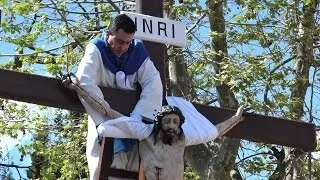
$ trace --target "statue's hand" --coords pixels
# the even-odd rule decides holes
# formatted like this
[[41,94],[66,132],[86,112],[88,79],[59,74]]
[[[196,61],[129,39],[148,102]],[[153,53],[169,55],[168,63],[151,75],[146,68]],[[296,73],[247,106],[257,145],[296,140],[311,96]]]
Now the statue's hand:
[[225,121],[220,123],[216,125],[216,127],[219,133],[219,137],[223,136],[226,133],[230,130],[240,122],[243,121],[243,116],[242,118],[243,110],[243,106],[240,106],[237,110],[236,114],[234,115],[230,118]]
[[237,110],[236,114],[233,116],[239,117],[237,118],[241,118],[243,113],[243,110],[244,108],[242,104]]
[[63,86],[69,89],[74,90],[75,90],[75,86],[79,84],[79,81],[76,76],[72,73],[71,73],[67,75],[64,75],[62,78],[62,82]]
[[63,86],[70,89],[74,89],[72,85],[72,82],[68,79],[70,78],[65,78],[67,79],[63,79],[62,82]]

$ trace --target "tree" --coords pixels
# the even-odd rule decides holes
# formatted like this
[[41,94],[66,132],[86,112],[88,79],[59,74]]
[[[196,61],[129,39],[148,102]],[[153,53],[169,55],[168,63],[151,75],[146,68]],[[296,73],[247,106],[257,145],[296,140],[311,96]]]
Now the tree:
[[[1,23],[0,36],[1,42],[11,49],[17,51],[12,53],[1,54],[1,57],[9,57],[2,66],[3,68],[32,73],[46,74],[58,77],[62,73],[72,70],[72,65],[76,64],[80,59],[85,45],[95,35],[86,31],[93,31],[102,29],[107,25],[110,17],[111,6],[107,3],[86,2],[82,3],[61,1],[45,1],[35,0],[33,1],[20,1],[18,2],[0,1],[0,8],[3,14]],[[69,179],[86,178],[88,173],[84,151],[86,132],[86,122],[83,122],[84,116],[61,110],[43,107],[39,107],[36,111],[31,113],[33,109],[29,106],[18,104],[14,102],[6,100],[1,100],[1,105],[4,105],[5,112],[0,121],[1,125],[0,132],[14,138],[20,133],[33,137],[32,141],[28,144],[20,144],[18,148],[22,155],[22,161],[25,156],[31,155],[32,160],[32,164],[28,171],[28,178],[51,179]],[[21,168],[18,165],[13,167]]]
[[[204,4],[198,1],[188,1],[183,4],[174,6],[170,12],[176,12],[179,20],[184,20],[188,23],[192,18],[196,28],[189,37],[192,41],[186,49],[190,51],[183,53],[192,81],[191,92],[196,92],[197,96],[193,96],[194,100],[212,103],[217,99],[220,106],[231,108],[239,103],[252,107],[256,113],[293,119],[297,119],[312,122],[317,119],[318,113],[314,108],[320,105],[315,100],[317,92],[318,61],[313,58],[315,52],[319,51],[318,47],[313,44],[317,39],[319,28],[314,25],[319,23],[318,18],[317,1],[296,1],[292,3],[280,1],[267,2],[253,1],[219,1],[211,0]],[[295,149],[258,144],[253,145],[247,142],[239,144],[239,140],[230,140],[226,138],[218,147],[207,145],[207,148],[196,147],[188,160],[195,160],[194,167],[202,166],[196,169],[202,178],[207,178],[211,175],[211,179],[227,179],[230,169],[237,166],[247,174],[259,174],[272,178],[279,173],[279,169],[290,171],[282,171],[280,177],[292,178],[305,177],[313,172],[310,164],[308,172],[303,172],[306,168],[306,162],[305,153]],[[234,162],[236,153],[239,149],[256,149],[251,146],[256,146],[260,151],[254,154]],[[203,25],[210,27],[210,40],[198,38],[203,34]],[[295,73],[296,65],[302,67],[300,76]],[[304,41],[297,39],[298,31],[302,32]],[[300,51],[300,61],[297,55],[297,51]],[[313,77],[308,76],[309,71],[313,73]],[[231,175],[236,175],[235,171],[231,171]],[[199,39],[204,40],[195,45]],[[230,152],[225,155],[226,148]],[[215,159],[208,163],[209,158]],[[306,98],[312,100],[307,103]],[[205,12],[206,18],[201,15]],[[298,117],[295,112],[301,113]],[[293,172],[292,165],[296,166]],[[307,89],[311,94],[306,94]],[[290,156],[291,160],[285,159]],[[178,77],[183,76],[179,73]],[[214,73],[214,82],[212,79]]]

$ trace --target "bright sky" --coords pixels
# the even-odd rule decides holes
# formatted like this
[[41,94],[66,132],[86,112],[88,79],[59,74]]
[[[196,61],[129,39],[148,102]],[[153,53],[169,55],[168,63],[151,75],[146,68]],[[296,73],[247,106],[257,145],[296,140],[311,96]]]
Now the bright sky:
[[[31,141],[31,137],[20,135],[19,135],[17,139],[12,138],[7,136],[1,136],[0,141],[0,147],[2,151],[2,155],[7,157],[3,160],[5,161],[0,161],[1,163],[6,164],[10,164],[12,163],[16,165],[23,166],[30,166],[31,164],[31,160],[29,155],[25,156],[21,162],[20,159],[21,155],[19,151],[16,147],[16,145],[21,145],[26,144]],[[15,168],[10,168],[10,169],[13,174],[13,178],[16,179],[20,179],[20,177]],[[22,178],[27,178],[26,171],[26,169],[19,169],[19,173],[21,174]]]

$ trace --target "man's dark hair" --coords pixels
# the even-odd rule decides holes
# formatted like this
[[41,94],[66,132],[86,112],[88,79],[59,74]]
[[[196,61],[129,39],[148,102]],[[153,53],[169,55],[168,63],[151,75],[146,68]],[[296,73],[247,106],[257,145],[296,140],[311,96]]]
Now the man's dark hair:
[[185,118],[181,111],[178,107],[174,106],[166,105],[167,106],[162,106],[161,110],[159,111],[155,117],[155,123],[153,131],[154,135],[154,140],[155,140],[154,144],[156,144],[157,140],[158,139],[156,139],[162,127],[161,124],[163,117],[168,114],[175,114],[179,116],[180,119],[179,130],[180,128],[179,139],[183,133],[182,127],[181,129],[183,123],[185,122]]
[[119,29],[123,29],[126,33],[135,33],[136,29],[136,26],[133,21],[130,17],[124,14],[119,14],[121,15],[116,16],[109,26],[108,30],[112,33],[110,34],[115,34]]

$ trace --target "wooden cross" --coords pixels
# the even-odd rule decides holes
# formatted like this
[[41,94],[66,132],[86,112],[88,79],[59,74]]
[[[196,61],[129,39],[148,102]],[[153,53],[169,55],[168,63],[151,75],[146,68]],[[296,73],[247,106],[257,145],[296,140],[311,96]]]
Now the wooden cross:
[[[75,93],[63,87],[61,80],[37,75],[34,75],[0,69],[0,98],[10,99],[20,101],[59,108],[75,111],[85,112],[84,108]],[[316,132],[314,124],[254,114],[244,114],[244,121],[227,133],[226,136],[235,138],[264,143],[281,145],[298,148],[307,151],[313,151],[316,147]],[[105,99],[110,105],[114,109],[124,114],[130,114],[139,98],[139,93],[135,91],[127,91],[103,87],[101,87]],[[109,176],[123,177],[136,179],[138,173],[110,168],[113,152],[113,140],[110,138],[104,140],[101,148],[100,163],[99,167],[103,167],[100,172],[99,179],[108,179]],[[213,124],[217,124],[231,116],[235,113],[235,110],[208,106],[198,104],[194,104],[197,110],[209,119]],[[165,83],[165,65],[164,61],[165,47],[163,44],[148,42],[144,42],[149,52],[150,56],[161,75],[162,82]],[[163,17],[163,0],[136,0],[136,8],[138,13],[159,17]]]

